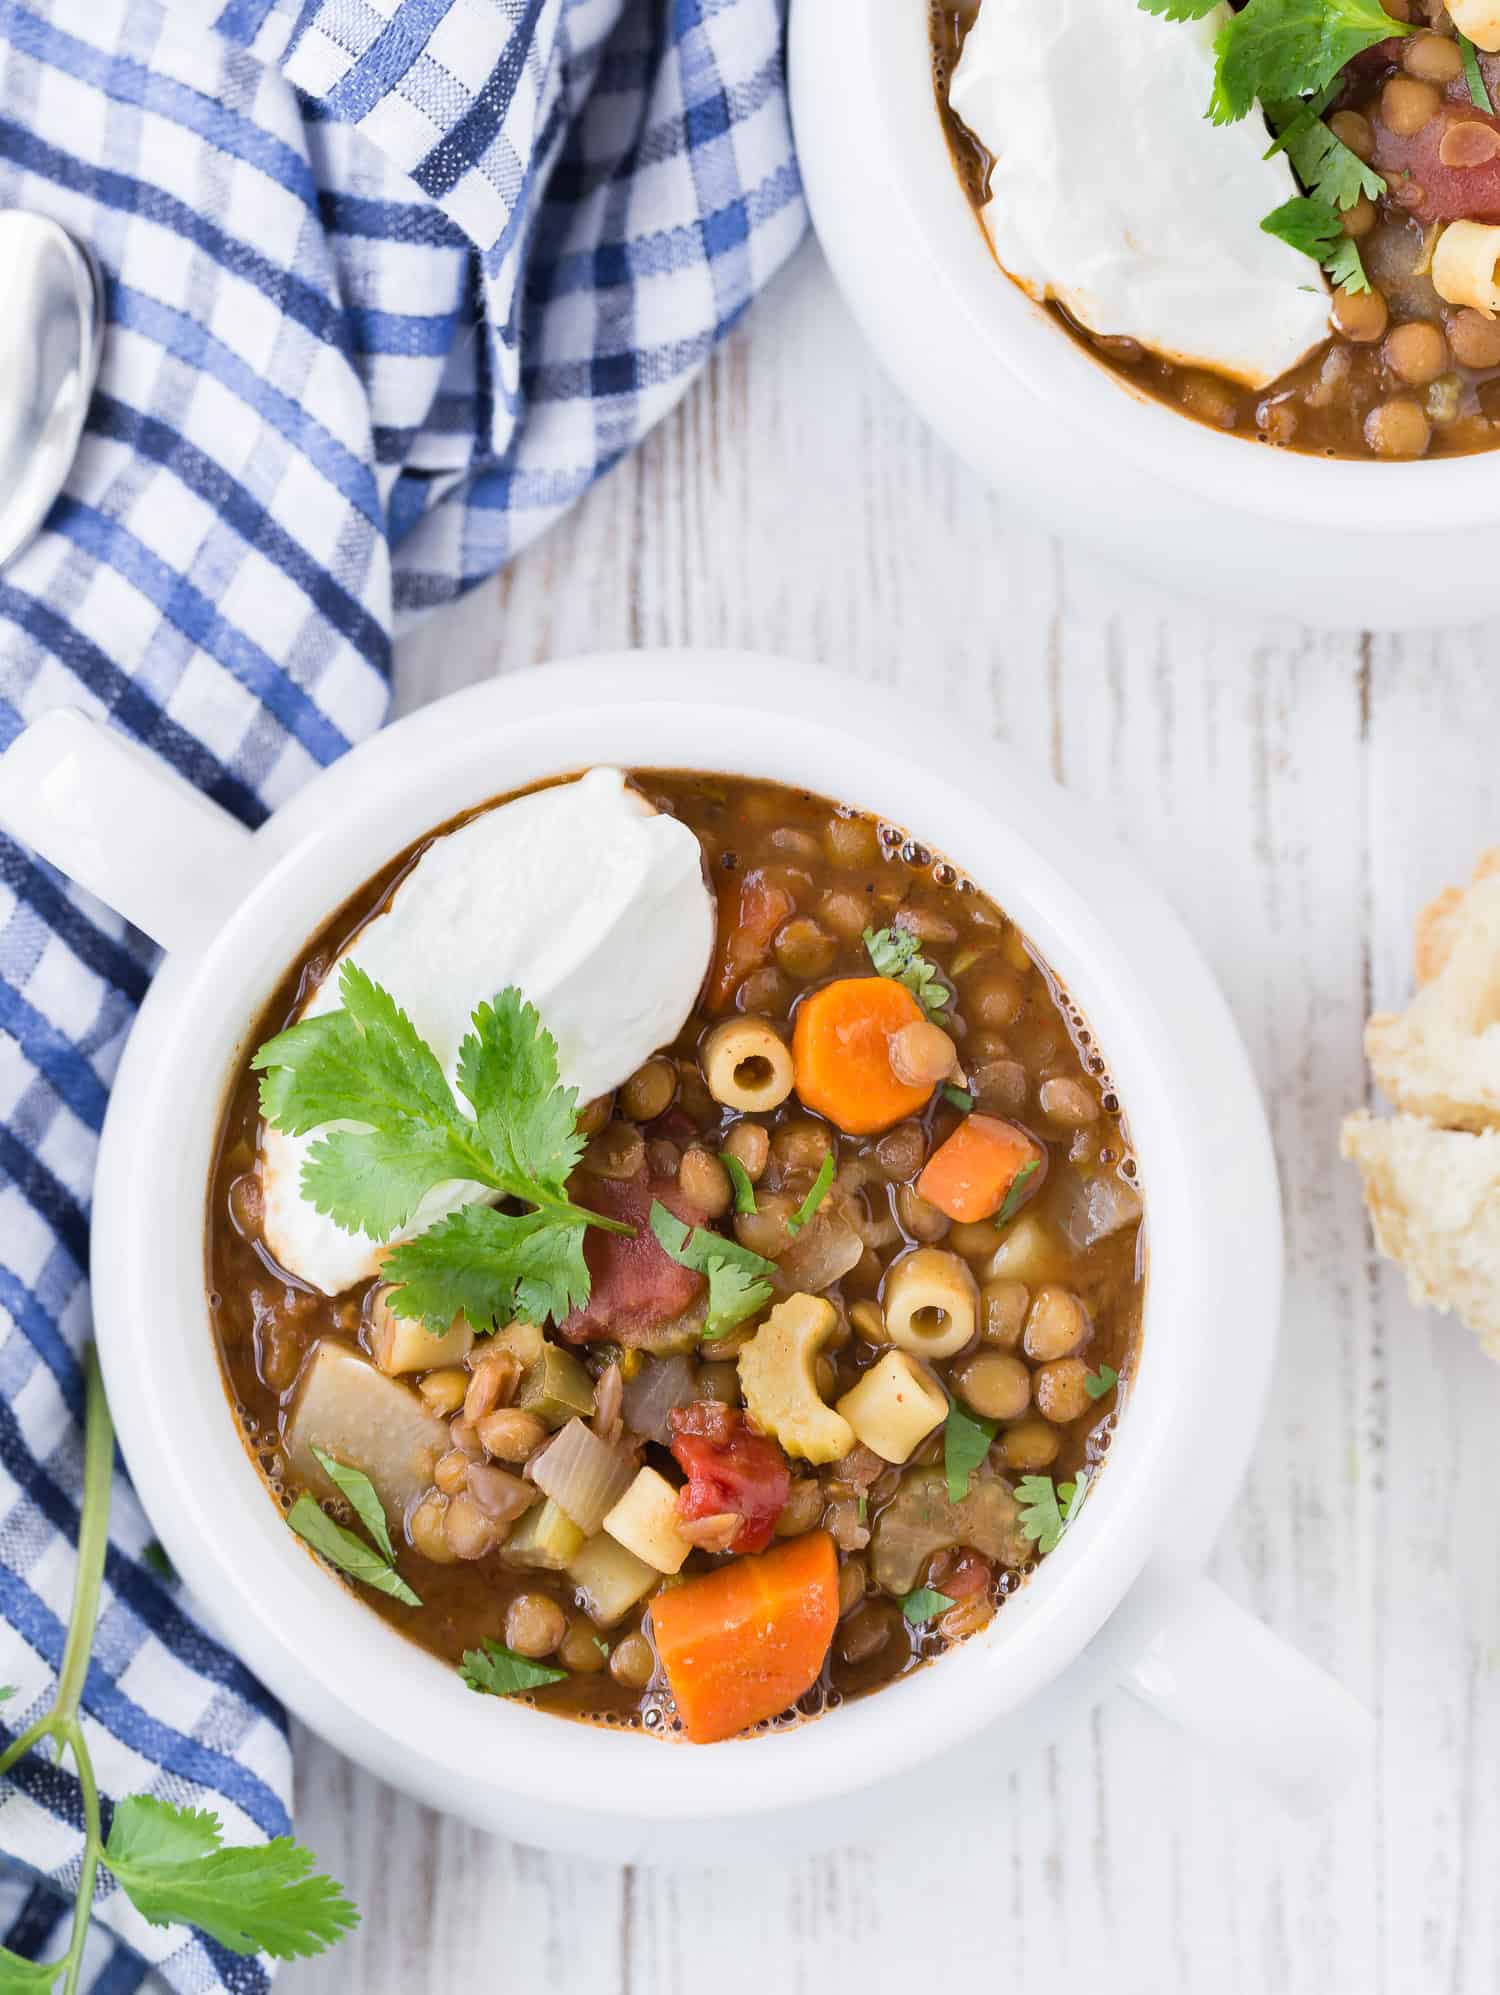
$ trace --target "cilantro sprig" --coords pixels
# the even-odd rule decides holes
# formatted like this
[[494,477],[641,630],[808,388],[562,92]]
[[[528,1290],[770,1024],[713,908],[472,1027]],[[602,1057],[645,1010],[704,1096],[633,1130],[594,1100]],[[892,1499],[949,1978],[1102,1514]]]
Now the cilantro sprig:
[[944,1468],[949,1501],[955,1504],[962,1502],[968,1494],[973,1474],[985,1458],[997,1432],[998,1423],[973,1413],[955,1398],[950,1404],[944,1430]]
[[1495,108],[1480,67],[1476,48],[1471,39],[1461,32],[1455,31],[1461,53],[1465,78],[1471,101],[1477,110],[1493,115]]
[[96,1881],[105,1867],[148,1923],[194,1925],[235,1954],[267,1952],[280,1959],[316,1954],[337,1943],[358,1921],[358,1913],[336,1881],[317,1872],[314,1855],[287,1836],[249,1847],[224,1847],[217,1817],[148,1796],[123,1797],[116,1805],[107,1843],[104,1839],[97,1781],[80,1714],[100,1605],[114,1456],[113,1429],[94,1350],[85,1358],[85,1440],[76,1573],[67,1639],[51,1706],[0,1753],[0,1779],[29,1754],[50,1744],[59,1762],[66,1751],[77,1769],[83,1837],[72,1924],[66,1952],[56,1960],[37,1963],[0,1947],[0,1989],[75,1995],[80,1985]]
[[269,1124],[293,1136],[323,1130],[303,1162],[303,1196],[342,1229],[384,1241],[407,1225],[423,1196],[441,1182],[464,1181],[533,1208],[523,1213],[501,1212],[486,1204],[464,1206],[388,1254],[383,1267],[394,1312],[444,1331],[461,1310],[478,1331],[520,1314],[536,1322],[562,1318],[587,1300],[590,1285],[582,1244],[587,1226],[628,1233],[630,1228],[572,1203],[565,1182],[583,1153],[576,1092],[560,1083],[556,1044],[535,1010],[513,986],[476,1009],[458,1055],[458,1087],[473,1113],[462,1111],[435,1054],[391,995],[351,961],[340,970],[341,1009],[302,1020],[257,1049],[250,1066],[261,1073],[261,1111]]
[[903,984],[917,999],[929,1017],[937,1018],[949,1003],[949,993],[939,980],[935,966],[921,954],[915,935],[906,927],[894,926],[879,930],[865,929],[862,938],[873,967],[877,974]]
[[793,1237],[806,1226],[821,1205],[834,1181],[836,1169],[833,1155],[831,1150],[824,1158],[812,1185],[798,1209],[786,1221],[786,1232]]
[[774,1291],[768,1278],[775,1270],[775,1263],[707,1227],[691,1229],[659,1201],[653,1201],[650,1214],[651,1230],[664,1251],[678,1264],[706,1277],[708,1284],[708,1310],[701,1337],[706,1341],[717,1341],[768,1304]]
[[421,1600],[396,1569],[394,1553],[381,1500],[369,1478],[359,1469],[342,1463],[319,1448],[312,1449],[320,1466],[348,1503],[373,1541],[373,1546],[328,1516],[314,1496],[305,1491],[298,1496],[287,1515],[287,1525],[326,1561],[353,1578],[409,1606],[421,1607]]
[[952,1598],[933,1588],[919,1587],[901,1598],[898,1603],[903,1616],[912,1626],[924,1626],[956,1604]]
[[1117,1385],[1119,1375],[1115,1368],[1107,1364],[1101,1364],[1097,1373],[1091,1372],[1087,1373],[1084,1381],[1085,1391],[1091,1401],[1097,1401],[1105,1396]]
[[755,1187],[743,1163],[728,1151],[720,1153],[720,1159],[730,1179],[733,1190],[735,1212],[741,1215],[752,1216],[758,1212]]

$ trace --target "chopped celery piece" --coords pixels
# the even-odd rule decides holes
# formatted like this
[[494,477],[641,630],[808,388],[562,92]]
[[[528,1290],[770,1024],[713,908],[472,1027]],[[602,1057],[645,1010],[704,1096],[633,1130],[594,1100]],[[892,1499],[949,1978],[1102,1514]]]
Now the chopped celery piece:
[[502,1559],[508,1566],[563,1572],[584,1547],[584,1535],[555,1501],[549,1498],[526,1512],[502,1548]]
[[572,1417],[591,1418],[595,1410],[595,1394],[589,1373],[576,1357],[555,1345],[546,1344],[538,1361],[527,1368],[523,1375],[515,1402],[517,1406],[534,1414],[553,1430],[561,1429]]

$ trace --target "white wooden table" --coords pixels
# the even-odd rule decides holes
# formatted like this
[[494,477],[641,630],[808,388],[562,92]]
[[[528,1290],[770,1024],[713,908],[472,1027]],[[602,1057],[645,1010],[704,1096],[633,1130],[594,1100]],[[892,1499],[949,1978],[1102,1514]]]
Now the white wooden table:
[[1500,1569],[1496,1541],[1500,1377],[1457,1326],[1416,1313],[1371,1253],[1353,1173],[1337,1160],[1338,1116],[1365,1095],[1359,1028],[1371,1001],[1405,1001],[1413,912],[1500,833],[1495,689],[1484,635],[1330,637],[1227,621],[1131,584],[1007,515],[895,397],[862,344],[811,248],[729,343],[672,419],[511,572],[420,632],[400,659],[402,709],[486,674],[598,647],[718,643],[819,660],[1026,752],[1101,811],[1169,892],[1227,986],[1270,1104],[1288,1208],[1289,1295],[1274,1408],[1214,1570],[1228,1588],[1367,1699],[1380,1720],[1377,1776],[1320,1825],[1297,1826],[1122,1697],[996,1788],[991,1837],[980,1843],[931,1823],[898,1848],[682,1876],[583,1865],[482,1836],[404,1800],[308,1736],[299,1740],[298,1827],[364,1908],[358,1937],[321,1961],[285,1970],[287,1995],[444,1995],[459,1987],[585,1995],[795,1995],[832,1988],[893,1995],[927,1972],[949,1988],[1105,1988],[1119,1995],[1491,1995],[1500,1985]]

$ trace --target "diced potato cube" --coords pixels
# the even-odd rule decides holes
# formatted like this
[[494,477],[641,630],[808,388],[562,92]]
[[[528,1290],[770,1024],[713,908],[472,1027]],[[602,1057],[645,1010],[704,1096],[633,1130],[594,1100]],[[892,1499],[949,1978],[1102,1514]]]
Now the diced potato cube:
[[903,1465],[927,1436],[947,1418],[948,1398],[927,1371],[905,1351],[891,1350],[837,1402],[838,1410],[849,1423],[858,1440],[890,1464]]
[[401,1530],[407,1510],[432,1486],[435,1462],[450,1446],[447,1426],[410,1387],[388,1377],[346,1346],[327,1340],[319,1341],[303,1369],[286,1429],[288,1460],[295,1471],[316,1495],[332,1497],[339,1495],[315,1459],[314,1447],[364,1472],[375,1486],[393,1530]]
[[501,1559],[507,1566],[563,1572],[584,1546],[584,1535],[554,1500],[548,1499],[527,1511],[501,1550]]
[[676,1490],[655,1469],[643,1467],[624,1495],[604,1519],[604,1529],[610,1537],[660,1573],[673,1574],[679,1571],[692,1547],[678,1527]]
[[984,1271],[986,1280],[1009,1278],[1035,1285],[1057,1277],[1066,1268],[1066,1259],[1060,1243],[1037,1214],[1024,1214],[1010,1226]]
[[663,1575],[607,1534],[603,1533],[589,1540],[568,1566],[568,1574],[579,1590],[581,1604],[595,1625],[605,1629],[617,1624],[633,1606],[653,1590]]
[[417,1319],[395,1315],[389,1304],[390,1288],[384,1285],[375,1290],[370,1306],[370,1350],[381,1371],[392,1376],[463,1364],[473,1345],[475,1336],[463,1314],[456,1317],[446,1333],[436,1334]]

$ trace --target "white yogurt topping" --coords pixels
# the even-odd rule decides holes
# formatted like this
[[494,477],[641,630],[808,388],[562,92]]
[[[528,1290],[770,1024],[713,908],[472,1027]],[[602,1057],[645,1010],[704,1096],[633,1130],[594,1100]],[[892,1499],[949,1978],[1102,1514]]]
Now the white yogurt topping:
[[1270,140],[1261,116],[1217,127],[1204,116],[1213,79],[1213,40],[1229,11],[1224,6],[1199,22],[1170,22],[1141,12],[1133,0],[983,0],[951,84],[951,107],[996,159],[984,220],[1000,264],[1036,299],[1054,299],[1094,333],[1132,338],[1172,361],[1209,368],[1252,387],[1266,386],[1328,336],[1328,294],[1317,263],[1260,229],[1262,218],[1301,191],[1283,154],[1263,159]]
[[[392,993],[452,1077],[472,1011],[508,985],[519,986],[556,1040],[562,1077],[586,1101],[615,1088],[682,1028],[706,974],[716,932],[713,900],[704,882],[699,844],[690,828],[648,806],[617,770],[595,769],[580,779],[509,802],[435,841],[320,984],[300,1015],[309,1016],[339,1008],[338,969],[349,959]],[[336,1227],[300,1194],[301,1166],[319,1131],[297,1138],[263,1127],[261,1161],[265,1242],[283,1268],[331,1296],[372,1277],[378,1271],[379,1243]],[[451,1210],[488,1194],[470,1183],[434,1186],[400,1238],[411,1237]]]

